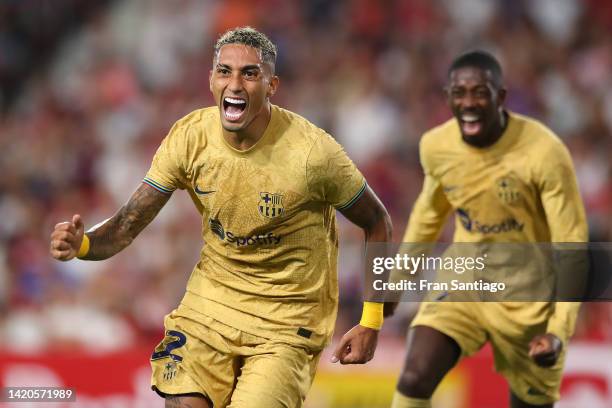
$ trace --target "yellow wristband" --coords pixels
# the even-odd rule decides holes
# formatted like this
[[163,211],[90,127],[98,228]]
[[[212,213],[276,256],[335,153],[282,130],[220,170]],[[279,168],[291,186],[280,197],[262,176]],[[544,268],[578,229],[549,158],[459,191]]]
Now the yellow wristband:
[[359,325],[377,330],[380,330],[383,324],[384,319],[383,316],[383,309],[384,305],[383,303],[369,302],[364,302],[362,316]]
[[84,234],[80,248],[77,254],[77,258],[81,258],[85,256],[86,256],[89,251],[90,247],[90,242],[89,237],[85,234]]

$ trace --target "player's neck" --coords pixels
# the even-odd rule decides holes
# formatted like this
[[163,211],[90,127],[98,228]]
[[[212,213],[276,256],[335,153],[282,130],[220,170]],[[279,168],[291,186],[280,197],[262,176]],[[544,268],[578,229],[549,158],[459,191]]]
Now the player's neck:
[[248,126],[243,129],[234,132],[229,130],[223,129],[223,137],[230,146],[238,150],[247,150],[254,146],[263,136],[271,119],[271,107],[268,103],[262,110],[251,122]]
[[508,121],[508,116],[506,111],[501,111],[500,114],[499,119],[494,125],[491,130],[481,137],[479,138],[467,138],[463,137],[463,140],[470,145],[474,147],[480,148],[484,148],[489,147],[496,143],[500,139],[504,133],[507,127]]

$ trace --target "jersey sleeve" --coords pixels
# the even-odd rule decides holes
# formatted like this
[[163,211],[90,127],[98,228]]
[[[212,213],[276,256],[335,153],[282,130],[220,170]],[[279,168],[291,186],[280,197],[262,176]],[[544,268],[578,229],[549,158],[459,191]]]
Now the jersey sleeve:
[[143,182],[163,193],[171,194],[174,190],[184,188],[185,182],[185,173],[181,158],[186,156],[180,152],[184,149],[185,143],[184,138],[186,137],[184,126],[180,126],[176,123],[164,139],[154,155],[151,166],[143,180]]
[[585,211],[583,205],[570,155],[566,147],[559,142],[554,145],[540,161],[540,166],[536,170],[537,182],[548,225],[550,230],[552,242],[588,242],[588,229]]
[[366,182],[364,177],[340,145],[327,134],[322,134],[312,146],[307,159],[306,170],[306,177],[309,191],[314,201],[325,201],[339,210],[348,209],[359,199],[366,189]]
[[569,338],[573,335],[577,318],[581,303],[579,302],[555,302],[553,312],[548,320],[546,332],[553,334],[561,340],[566,345]]
[[[431,249],[431,244],[437,240],[444,224],[452,207],[445,195],[441,183],[434,173],[434,164],[424,136],[421,141],[419,148],[420,159],[424,174],[423,187],[413,207],[398,253],[402,255],[416,256],[429,253]],[[391,272],[389,282],[399,282],[410,277],[410,273],[403,269],[394,268]]]
[[435,242],[438,238],[444,224],[452,208],[446,197],[439,179],[435,176],[434,165],[430,152],[423,140],[420,145],[420,159],[424,174],[424,180],[422,189],[415,203],[410,215],[407,227],[402,240],[405,243]]
[[[546,155],[546,160],[540,161],[540,167],[537,176],[541,199],[545,212],[551,235],[551,240],[553,243],[588,242],[588,229],[584,207],[581,199],[573,166],[569,152],[563,144],[559,143],[554,145]],[[573,334],[580,305],[578,302],[555,302],[554,309],[547,325],[547,332],[554,334],[565,343]],[[558,251],[557,265],[559,272],[565,275],[565,280],[562,276],[562,283],[571,285],[571,274],[575,274],[576,285],[583,280],[582,273],[586,273],[588,260],[584,251],[572,252],[560,247]]]

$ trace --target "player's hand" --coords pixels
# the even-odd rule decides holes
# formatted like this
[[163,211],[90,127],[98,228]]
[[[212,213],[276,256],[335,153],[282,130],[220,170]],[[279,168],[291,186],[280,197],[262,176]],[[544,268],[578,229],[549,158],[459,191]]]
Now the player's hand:
[[56,260],[67,261],[73,259],[77,254],[80,248],[83,239],[84,231],[84,225],[79,214],[73,216],[71,221],[64,222],[56,224],[54,230],[51,234],[50,249],[50,253]]
[[383,308],[383,317],[386,318],[392,316],[395,312],[397,308],[399,303],[397,302],[385,302]]
[[378,335],[379,331],[359,325],[357,325],[350,330],[343,336],[335,350],[331,359],[332,363],[340,362],[342,364],[363,364],[371,360],[374,356],[377,344]]
[[550,333],[542,335],[538,335],[533,338],[529,344],[529,356],[534,360],[536,364],[542,367],[550,367],[554,365],[559,357],[562,350],[562,342],[558,337]]

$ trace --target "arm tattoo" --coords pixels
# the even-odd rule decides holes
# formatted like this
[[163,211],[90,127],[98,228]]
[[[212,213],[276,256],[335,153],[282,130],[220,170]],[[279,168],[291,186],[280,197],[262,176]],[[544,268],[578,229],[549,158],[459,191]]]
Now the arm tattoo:
[[133,240],[154,218],[169,199],[171,194],[162,193],[143,183],[139,187],[124,206],[112,217],[109,220],[93,231],[87,233],[90,240],[90,249],[87,255],[82,259],[93,260],[101,260],[106,259],[114,255],[129,245]]

